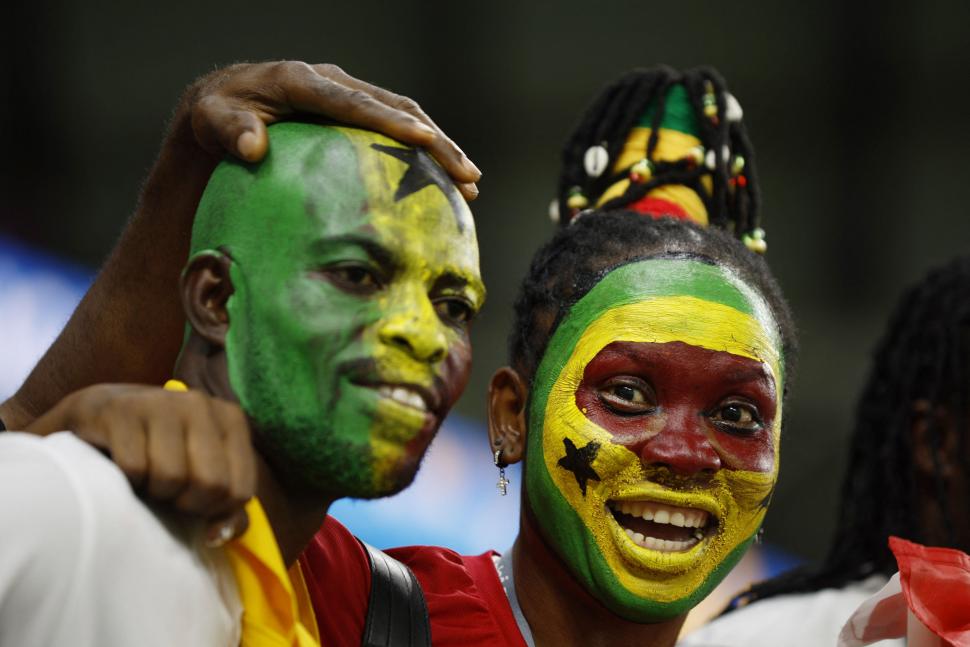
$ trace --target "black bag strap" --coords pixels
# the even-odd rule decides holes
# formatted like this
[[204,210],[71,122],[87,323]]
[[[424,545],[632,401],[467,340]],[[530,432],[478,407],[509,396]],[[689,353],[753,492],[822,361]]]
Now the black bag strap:
[[358,539],[367,553],[371,572],[371,586],[362,642],[362,647],[431,647],[431,636],[428,613],[422,589],[411,569],[404,564]]

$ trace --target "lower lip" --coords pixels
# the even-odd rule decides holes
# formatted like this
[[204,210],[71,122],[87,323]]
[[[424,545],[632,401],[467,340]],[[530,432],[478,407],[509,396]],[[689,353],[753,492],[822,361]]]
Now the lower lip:
[[380,393],[378,386],[358,385],[373,392],[379,402],[386,402],[401,410],[416,414],[422,415],[424,419],[420,428],[414,436],[405,442],[405,446],[409,453],[423,452],[434,436],[439,425],[439,420],[436,414],[428,410],[416,408]]
[[699,552],[708,541],[713,534],[711,530],[705,530],[702,538],[694,540],[689,546],[675,550],[668,550],[660,548],[650,548],[639,545],[634,539],[627,534],[626,528],[617,521],[610,510],[609,506],[604,506],[606,513],[610,516],[608,520],[614,527],[615,540],[619,543],[623,544],[629,551],[631,546],[636,553],[648,553],[656,555],[679,556],[684,556],[694,553]]

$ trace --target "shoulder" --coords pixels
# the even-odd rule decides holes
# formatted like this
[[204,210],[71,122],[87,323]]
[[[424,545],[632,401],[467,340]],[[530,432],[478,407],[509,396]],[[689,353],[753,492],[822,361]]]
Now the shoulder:
[[329,516],[300,556],[300,565],[317,620],[321,635],[326,637],[327,643],[335,647],[356,647],[360,645],[368,603],[371,576],[368,559],[361,545],[351,532],[333,517]]
[[525,643],[519,632],[510,606],[494,565],[491,551],[475,556],[464,556],[446,548],[434,546],[411,546],[391,549],[386,552],[412,569],[423,589],[430,617],[434,644],[438,646],[472,647],[483,646],[524,647]]
[[783,644],[795,647],[836,644],[841,628],[858,606],[873,593],[872,586],[878,591],[875,581],[868,580],[837,589],[825,589],[815,592],[777,596],[756,602],[718,618],[685,637],[678,647],[722,647],[737,646],[756,647]]
[[[215,576],[181,533],[174,532],[135,496],[122,472],[99,452],[67,432],[42,438],[15,433],[0,435],[0,534],[4,539],[4,550],[0,552],[0,644],[60,644],[63,639],[78,645],[159,644],[169,639],[189,638],[203,630],[208,637],[231,628],[216,592]],[[209,620],[193,624],[172,621],[200,609]],[[215,622],[222,622],[219,631],[211,632]],[[18,622],[3,621],[18,617]]]
[[[95,513],[91,502],[105,495],[112,499],[118,486],[128,487],[119,471],[116,480],[112,471],[117,469],[96,451],[68,433],[59,433],[44,438],[16,432],[0,435],[0,528],[5,539],[18,538],[31,543],[33,551],[50,552],[61,557],[72,555],[82,549],[87,538],[85,532]],[[5,557],[11,557],[5,545]]]

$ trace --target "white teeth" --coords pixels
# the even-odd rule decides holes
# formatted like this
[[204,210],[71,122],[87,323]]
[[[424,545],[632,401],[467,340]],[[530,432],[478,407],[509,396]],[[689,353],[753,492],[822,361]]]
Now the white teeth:
[[676,540],[666,540],[643,535],[626,528],[625,531],[626,535],[636,544],[642,548],[663,552],[680,552],[689,549],[698,543],[698,540],[692,539],[682,541]]
[[416,392],[406,387],[399,386],[395,387],[385,386],[381,386],[378,390],[382,396],[393,400],[399,403],[421,411],[427,411],[427,407],[424,399]]
[[685,508],[645,501],[610,501],[609,507],[622,513],[658,523],[669,524],[679,527],[696,528],[703,528],[708,524],[709,515],[706,511],[690,508]]
[[666,540],[643,535],[629,528],[624,528],[625,533],[637,545],[647,549],[668,552],[684,551],[704,540],[706,533],[704,529],[708,524],[710,514],[703,510],[675,506],[647,501],[609,501],[608,506],[613,510],[659,524],[666,524],[687,529],[691,537],[684,540]]

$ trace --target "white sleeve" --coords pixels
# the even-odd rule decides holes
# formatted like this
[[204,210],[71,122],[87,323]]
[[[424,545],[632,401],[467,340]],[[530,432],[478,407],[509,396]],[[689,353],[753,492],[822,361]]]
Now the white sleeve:
[[[69,478],[44,449],[40,439],[14,433],[0,435],[0,537],[2,541],[0,552],[0,646],[56,644],[60,618],[71,603],[78,581],[79,564],[86,532],[84,514]],[[74,622],[72,626],[81,645],[90,640],[90,624]]]
[[238,645],[238,622],[220,596],[219,574],[213,570],[211,560],[192,548],[191,540],[175,526],[168,527],[134,495],[121,471],[103,456],[67,432],[42,438],[14,433],[0,436],[0,647],[32,645],[86,647],[201,645]]

